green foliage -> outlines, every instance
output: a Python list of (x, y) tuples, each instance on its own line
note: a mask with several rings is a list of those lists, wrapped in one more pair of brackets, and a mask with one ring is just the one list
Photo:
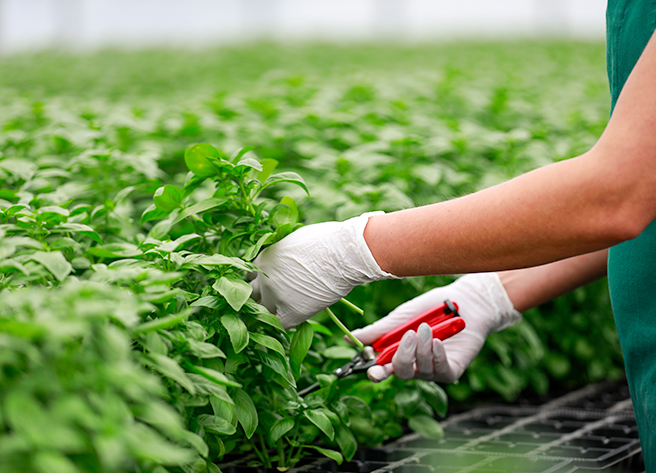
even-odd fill
[[(339, 380), (329, 374), (356, 352), (325, 312), (286, 333), (277, 318), (251, 299), (247, 276), (259, 270), (252, 262), (260, 251), (305, 223), (344, 218), (375, 209), (388, 211), (441, 200), (478, 190), (533, 168), (586, 151), (603, 129), (608, 112), (601, 46), (584, 44), (511, 44), (404, 47), (308, 48), (293, 52), (274, 46), (204, 55), (156, 53), (167, 67), (155, 70), (141, 53), (101, 53), (85, 66), (75, 58), (58, 56), (68, 67), (66, 78), (50, 56), (19, 56), (0, 60), (0, 342), (0, 471), (154, 472), (213, 472), (226, 453), (252, 454), (256, 466), (291, 468), (305, 455), (325, 455), (339, 462), (352, 459), (358, 445), (374, 445), (402, 434), (404, 426), (434, 439), (442, 435), (436, 416), (446, 414), (447, 392), (432, 382), (389, 379), (376, 385), (360, 375)], [(526, 313), (524, 322), (493, 336), (459, 383), (444, 387), (453, 400), (471, 402), (497, 395), (509, 401), (526, 392), (540, 393), (622, 375), (621, 357), (604, 284), (598, 283)], [(365, 309), (363, 316), (340, 304), (332, 308), (349, 330), (372, 322), (402, 302), (452, 278), (434, 277), (380, 282), (355, 289), (348, 298)], [(317, 380), (321, 389), (301, 399), (297, 393)], [(275, 63), (286, 71), (257, 79)], [(103, 75), (103, 67), (124, 72)], [(217, 91), (217, 77), (225, 79)]]

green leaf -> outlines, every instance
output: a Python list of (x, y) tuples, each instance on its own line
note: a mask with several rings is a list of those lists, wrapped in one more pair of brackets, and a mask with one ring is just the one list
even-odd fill
[(68, 232), (79, 233), (87, 236), (91, 238), (100, 244), (103, 242), (97, 232), (87, 225), (82, 224), (78, 223), (64, 223), (51, 229), (52, 232)]
[(314, 331), (316, 333), (325, 334), (323, 335), (331, 336), (333, 335), (332, 331), (329, 329), (324, 325), (318, 322), (311, 320), (306, 321), (310, 324)]
[(330, 420), (326, 414), (320, 410), (306, 410), (303, 414), (331, 440), (334, 440), (335, 432), (333, 426)]
[(295, 227), (290, 223), (283, 223), (276, 228), (274, 234), (267, 239), (266, 243), (271, 244), (275, 243), (281, 240), (288, 235), (292, 233)]
[(248, 345), (249, 339), (249, 333), (247, 327), (241, 319), (233, 314), (226, 314), (221, 317), (221, 322), (228, 332), (231, 343), (235, 353), (239, 353)]
[(173, 221), (174, 225), (187, 218), (194, 215), (219, 207), (228, 202), (228, 198), (211, 198), (202, 201), (184, 209)]
[(278, 329), (285, 334), (283, 325), (277, 317), (269, 312), (265, 307), (257, 303), (251, 299), (249, 299), (242, 308), (243, 311), (253, 316), (258, 321), (266, 324)]
[(419, 388), (423, 398), (435, 411), (438, 414), (443, 418), (446, 414), (448, 403), (448, 398), (446, 392), (434, 382), (421, 380), (417, 380), (416, 383)]
[(151, 366), (162, 375), (171, 379), (187, 390), (191, 394), (193, 395), (197, 392), (191, 380), (177, 362), (168, 356), (151, 353), (146, 359), (149, 365)]
[(444, 432), (442, 427), (436, 419), (425, 415), (419, 415), (409, 418), (408, 425), (412, 430), (424, 437), (431, 439), (441, 440), (444, 436)]
[(172, 241), (168, 241), (159, 245), (156, 250), (162, 253), (171, 253), (189, 245), (189, 243), (199, 240), (201, 238), (199, 234), (191, 233), (190, 234), (186, 234), (177, 239)]
[(202, 414), (197, 417), (197, 421), (200, 426), (202, 426), (205, 431), (216, 434), (221, 435), (232, 435), (236, 432), (236, 428), (233, 424), (226, 420), (214, 415)]
[(256, 243), (247, 249), (242, 258), (247, 261), (252, 261), (258, 254), (263, 245), (267, 244), (269, 239), (275, 234), (272, 232), (268, 232), (261, 236)]
[(195, 356), (202, 359), (210, 359), (219, 357), (222, 358), (226, 358), (225, 353), (219, 348), (217, 346), (210, 343), (196, 341), (194, 340), (188, 339), (187, 342), (189, 346), (189, 351)]
[(252, 288), (249, 284), (239, 277), (231, 274), (221, 277), (214, 283), (212, 287), (225, 298), (228, 303), (235, 311), (239, 311), (244, 304), (249, 298), (252, 292)]
[(182, 197), (182, 191), (175, 186), (168, 184), (157, 189), (153, 197), (154, 205), (160, 210), (167, 212), (169, 212), (177, 208), (181, 207)]
[[(251, 146), (246, 146), (237, 150), (230, 156), (229, 160), (234, 164), (238, 163), (243, 156), (249, 152), (255, 149), (255, 147)], [(262, 171), (261, 166), (258, 161), (259, 168), (258, 171)]]
[(187, 309), (177, 314), (173, 314), (146, 322), (132, 329), (132, 334), (141, 334), (171, 328), (181, 323), (189, 317), (194, 311), (193, 309)]
[(269, 434), (269, 439), (271, 444), (275, 444), (280, 438), (288, 432), (294, 427), (295, 423), (293, 419), (289, 417), (284, 418), (280, 419), (271, 427)]
[[(188, 377), (193, 383), (198, 395), (203, 395), (203, 394), (217, 397), (231, 403), (233, 402), (228, 393), (226, 387), (222, 385), (210, 380), (203, 376), (193, 373), (188, 373)], [(193, 404), (196, 405), (206, 405), (208, 400), (204, 398), (205, 402), (201, 404)]]
[(138, 248), (138, 247), (130, 243), (124, 242), (119, 242), (115, 243), (109, 243), (105, 244), (101, 247), (94, 247), (87, 250), (88, 254), (101, 258), (109, 258), (113, 259), (118, 258), (129, 258), (142, 255), (142, 253)]
[(294, 377), (289, 371), (287, 364), (281, 360), (278, 356), (271, 356), (267, 354), (262, 353), (260, 360), (263, 365), (268, 367), (272, 369), (275, 373), (279, 374), (286, 383), (284, 387), (288, 387), (286, 385), (296, 387), (296, 383)]
[(125, 437), (124, 443), (129, 447), (131, 454), (148, 462), (152, 462), (158, 464), (177, 466), (187, 464), (193, 460), (197, 455), (195, 451), (180, 447), (166, 439), (154, 430), (148, 427), (144, 424), (133, 424), (121, 434)]
[(35, 457), (34, 455), (33, 463), (35, 470), (40, 473), (80, 473), (80, 471), (68, 457), (58, 452), (37, 451)]
[(205, 307), (211, 309), (216, 309), (224, 305), (223, 299), (217, 296), (205, 296), (198, 299), (191, 304), (191, 307)]
[(249, 333), (250, 339), (256, 343), (274, 351), (285, 357), (285, 351), (281, 343), (276, 339), (270, 336), (263, 334), (251, 332)]
[(400, 411), (401, 415), (407, 416), (413, 414), (416, 410), (421, 400), (421, 394), (416, 390), (409, 391), (401, 391), (395, 394), (394, 401)]
[(303, 445), (304, 448), (310, 448), (315, 450), (319, 452), (325, 456), (335, 461), (339, 465), (341, 465), (343, 461), (343, 457), (339, 452), (332, 450), (315, 446), (309, 445)]
[(351, 347), (335, 345), (327, 348), (320, 353), (325, 357), (332, 359), (349, 359), (357, 355), (358, 351)]
[(234, 401), (231, 397), (229, 402), (222, 398), (215, 396), (211, 396), (210, 401), (214, 414), (222, 418), (227, 420), (232, 423), (236, 426), (237, 422)]
[(210, 177), (215, 175), (216, 171), (209, 158), (221, 159), (221, 155), (215, 147), (211, 145), (203, 143), (199, 143), (190, 147), (186, 150), (184, 158), (188, 169), (198, 177)]
[(271, 175), (268, 177), (262, 186), (262, 189), (266, 188), (273, 185), (284, 182), (292, 183), (297, 185), (304, 189), (309, 196), (309, 191), (304, 181), (301, 176), (294, 172), (288, 171)]
[(242, 385), (229, 379), (223, 374), (215, 370), (205, 367), (187, 364), (186, 363), (187, 368), (191, 371), (205, 378), (214, 383), (224, 386), (235, 387), (239, 388), (243, 386)]
[(261, 182), (265, 182), (279, 163), (276, 159), (266, 158), (261, 161), (262, 169), (259, 173), (256, 174), (256, 178)]
[(185, 431), (180, 435), (180, 440), (184, 441), (194, 448), (201, 456), (206, 457), (209, 455), (209, 448), (201, 436), (189, 431)]
[(273, 225), (277, 227), (284, 224), (288, 224), (295, 225), (298, 221), (298, 210), (293, 199), (289, 197), (283, 197), (280, 203), (275, 208), (271, 217)]
[(61, 252), (49, 252), (37, 251), (30, 255), (28, 259), (38, 262), (54, 275), (57, 280), (63, 281), (73, 269), (70, 263), (69, 263)]
[(341, 452), (347, 461), (351, 461), (357, 451), (358, 445), (357, 441), (355, 437), (348, 427), (347, 427), (342, 423), (340, 423), (336, 430), (335, 440)]
[(256, 408), (250, 396), (245, 391), (238, 389), (234, 397), (236, 412), (238, 421), (242, 426), (246, 435), (246, 437), (250, 439), (253, 435), (258, 425), (258, 417)]
[(292, 372), (297, 380), (300, 375), (300, 368), (302, 363), (305, 358), (310, 347), (314, 336), (314, 332), (311, 325), (309, 323), (305, 322), (297, 327), (297, 329), (292, 336), (290, 348), (290, 367)]
[(239, 258), (226, 256), (219, 254), (215, 254), (210, 256), (204, 256), (195, 259), (195, 263), (201, 265), (203, 268), (212, 270), (214, 266), (227, 266), (250, 272), (259, 270), (256, 266)]

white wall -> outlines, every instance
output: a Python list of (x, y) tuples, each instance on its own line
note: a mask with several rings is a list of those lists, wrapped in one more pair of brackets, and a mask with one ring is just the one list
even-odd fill
[(81, 49), (90, 49), (112, 45), (128, 46), (171, 45), (201, 45), (269, 38), (281, 40), (321, 40), (340, 41), (390, 39), (407, 40), (443, 39), (456, 37), (523, 36), (553, 35), (571, 37), (604, 38), (605, 0), (0, 0), (0, 52), (6, 53), (60, 46)]

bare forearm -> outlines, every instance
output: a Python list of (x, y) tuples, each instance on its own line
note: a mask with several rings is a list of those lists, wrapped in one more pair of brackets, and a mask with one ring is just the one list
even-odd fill
[(522, 312), (603, 277), (606, 275), (608, 250), (599, 251), (570, 258), (544, 265), (522, 269), (499, 272), (499, 276), (504, 287), (516, 310)]
[(442, 203), (371, 217), (365, 231), (365, 240), (382, 269), (399, 276), (466, 273), (503, 270), (534, 266), (609, 247), (623, 240), (621, 223), (611, 225), (613, 202), (608, 202), (608, 192), (599, 185), (603, 171), (595, 167), (594, 156), (585, 155), (578, 158), (544, 167), (503, 184), (465, 197)]
[(538, 169), (500, 185), (451, 201), (370, 218), (364, 234), (366, 242), (381, 268), (398, 276), (464, 273), (513, 269), (536, 266), (603, 249), (637, 236), (656, 216), (656, 116), (656, 90), (652, 85), (656, 76), (656, 40), (652, 38), (625, 85), (607, 129), (593, 149), (581, 156)]

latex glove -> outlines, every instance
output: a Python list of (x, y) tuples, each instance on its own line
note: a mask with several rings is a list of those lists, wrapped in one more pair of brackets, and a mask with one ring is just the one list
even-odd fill
[(491, 332), (501, 330), (521, 320), (521, 314), (515, 310), (497, 274), (493, 273), (479, 273), (464, 276), (447, 286), (434, 289), (403, 304), (392, 311), (389, 315), (362, 329), (356, 330), (352, 333), (366, 345), (370, 345), (381, 336), (409, 320), (449, 299), (458, 304), (460, 314), (466, 323), (466, 328), (458, 334), (444, 341), (432, 338), (432, 332), (428, 324), (422, 324), (416, 332), (410, 331), (405, 334), (391, 363), (384, 366), (374, 366), (367, 371), (370, 380), (378, 382), (383, 380), (393, 373), (401, 379), (419, 378), (448, 383), (459, 379), (463, 372), (480, 351), (487, 337)]
[(363, 233), (369, 217), (384, 212), (373, 212), (341, 222), (326, 222), (303, 227), (263, 251), (253, 262), (264, 272), (252, 280), (253, 293), (252, 297), (278, 316), (285, 328), (300, 324), (318, 312), (330, 306), (348, 294), (355, 286), (369, 282), (397, 277), (382, 270), (376, 262), (363, 237)]

